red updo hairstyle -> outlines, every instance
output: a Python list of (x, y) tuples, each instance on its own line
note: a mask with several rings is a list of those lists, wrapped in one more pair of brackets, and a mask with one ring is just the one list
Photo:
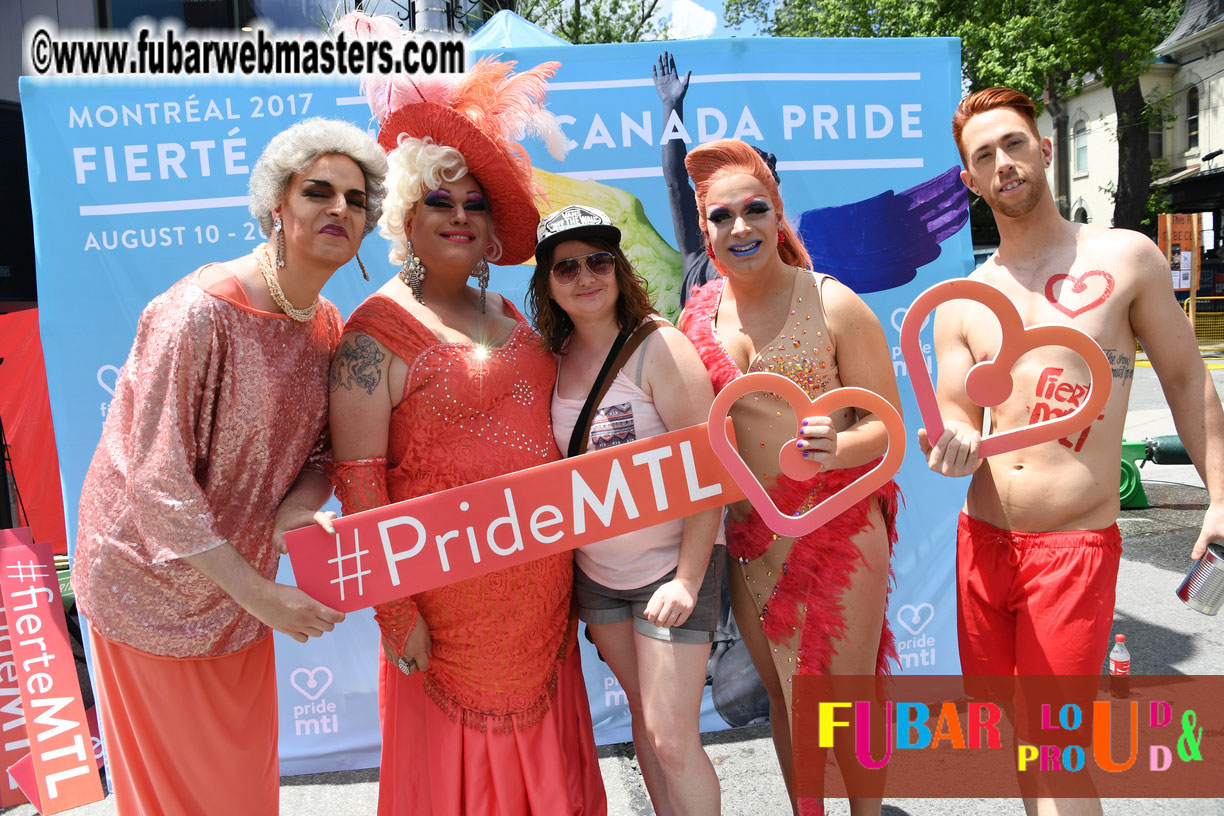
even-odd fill
[[(767, 190), (771, 203), (778, 215), (780, 228), (786, 240), (778, 245), (779, 256), (788, 265), (811, 269), (812, 263), (806, 248), (786, 219), (778, 187), (768, 166), (755, 149), (742, 141), (731, 139), (723, 139), (698, 146), (689, 152), (685, 160), (686, 168), (694, 183), (697, 204), (702, 232), (707, 236), (706, 200), (710, 186), (715, 182), (726, 177), (743, 174), (749, 175), (761, 182)], [(713, 263), (721, 274), (727, 274), (716, 258)]]

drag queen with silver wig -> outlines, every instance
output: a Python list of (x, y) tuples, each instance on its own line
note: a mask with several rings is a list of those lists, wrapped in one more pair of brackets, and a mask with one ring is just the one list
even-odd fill
[(289, 586), (274, 583), (284, 532), (330, 516), (316, 511), (332, 493), (324, 469), (330, 457), (326, 437), (328, 365), (342, 329), (340, 313), (318, 293), (335, 271), (351, 260), (380, 215), (386, 157), (366, 132), (344, 122), (313, 117), (273, 137), (251, 174), (251, 212), (272, 239), (233, 261), (205, 264), (152, 301), (143, 312), (82, 491), (72, 587), (89, 622), (100, 711), (118, 813), (277, 813), (279, 803), (278, 732), (272, 629), (303, 641), (331, 630), (344, 616)]

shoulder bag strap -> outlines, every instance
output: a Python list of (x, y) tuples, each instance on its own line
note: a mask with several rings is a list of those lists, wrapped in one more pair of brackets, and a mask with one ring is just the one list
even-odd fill
[(590, 393), (578, 417), (568, 448), (567, 457), (572, 457), (583, 453), (586, 449), (595, 410), (610, 387), (612, 380), (633, 353), (649, 335), (663, 325), (663, 321), (652, 319), (639, 326), (630, 336), (622, 331), (613, 345), (597, 377)]

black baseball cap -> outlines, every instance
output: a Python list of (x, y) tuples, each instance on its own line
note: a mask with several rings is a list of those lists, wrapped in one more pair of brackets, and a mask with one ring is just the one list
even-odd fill
[(564, 240), (583, 240), (589, 238), (600, 239), (619, 246), (621, 231), (613, 223), (607, 214), (595, 208), (582, 205), (570, 205), (542, 218), (537, 228), (535, 254), (539, 256)]

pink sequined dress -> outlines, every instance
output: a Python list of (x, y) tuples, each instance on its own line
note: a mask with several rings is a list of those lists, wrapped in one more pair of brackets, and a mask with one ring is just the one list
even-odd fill
[[(806, 536), (795, 539), (774, 535), (755, 511), (727, 525), (728, 551), (735, 569), (754, 600), (762, 630), (775, 646), (773, 657), (790, 708), (790, 676), (795, 673), (825, 674), (834, 642), (845, 633), (839, 599), (856, 569), (866, 568), (853, 537), (882, 519), (891, 549), (896, 540), (895, 519), (899, 494), (896, 483), (890, 482), (840, 516)], [(780, 473), (776, 453), (782, 443), (795, 436), (796, 418), (790, 404), (771, 394), (741, 397), (731, 411), (741, 455), (783, 513), (802, 512), (859, 477), (877, 463), (829, 471), (804, 482), (794, 481)], [(789, 318), (781, 333), (750, 362), (749, 370), (779, 373), (799, 384), (810, 398), (842, 385), (837, 372), (835, 343), (827, 324), (820, 293), (823, 276), (799, 269), (795, 281)], [(679, 325), (698, 351), (709, 372), (716, 393), (742, 373), (719, 337), (715, 324), (725, 281), (720, 277), (692, 293)], [(887, 673), (889, 657), (895, 657), (894, 640), (885, 615), (876, 671)]]
[[(399, 646), (420, 616), (428, 625), (433, 644), (428, 671), (406, 675), (381, 660), (384, 685), (383, 742), (378, 813), (382, 816), (410, 814), (472, 814), (510, 816), (521, 814), (599, 814), (607, 812), (571, 616), (572, 553), (540, 559), (379, 606), (377, 616), (387, 639)], [(387, 457), (336, 464), (334, 478), (346, 514), (439, 491), (559, 459), (548, 418), (556, 364), (518, 312), (506, 302), (506, 312), (519, 321), (502, 347), (488, 349), (469, 343), (445, 343), (390, 298), (374, 294), (350, 318), (344, 330), (374, 337), (409, 366), (403, 396), (392, 412)]]
[(206, 292), (197, 284), (198, 270), (152, 301), (141, 314), (135, 343), (118, 379), (101, 437), (82, 489), (72, 580), (78, 603), (94, 629), (107, 638), (153, 654), (174, 657), (218, 656), (245, 649), (270, 634), (270, 629), (246, 612), (213, 582), (180, 559), (229, 542), (267, 579), (274, 579), (280, 557), (271, 540), (276, 510), (303, 468), (323, 471), (330, 457), (326, 440), (328, 367), (343, 325), (336, 307), (321, 298), (314, 319), (304, 324), (250, 307), (238, 279), (228, 275)]

